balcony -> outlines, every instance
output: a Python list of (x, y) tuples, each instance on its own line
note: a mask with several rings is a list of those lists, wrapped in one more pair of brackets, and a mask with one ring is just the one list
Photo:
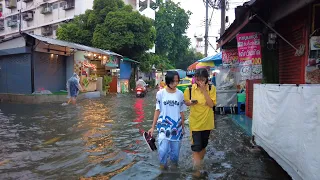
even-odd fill
[(26, 3), (34, 1), (32, 0), (21, 0)]
[(6, 8), (11, 9), (17, 8), (17, 0), (6, 0), (5, 3)]
[(18, 25), (18, 21), (16, 20), (8, 20), (7, 22), (7, 26), (13, 28), (17, 27)]
[(33, 12), (31, 11), (29, 12), (24, 12), (22, 15), (23, 20), (28, 21), (34, 20), (33, 19)]
[(52, 13), (52, 7), (43, 7), (42, 11), (40, 12), (43, 14), (48, 14)]
[(72, 2), (68, 2), (63, 6), (63, 10), (67, 10), (74, 9), (75, 5), (74, 2), (70, 3)]
[(43, 36), (49, 36), (53, 34), (53, 31), (52, 26), (46, 26), (42, 27), (41, 31)]

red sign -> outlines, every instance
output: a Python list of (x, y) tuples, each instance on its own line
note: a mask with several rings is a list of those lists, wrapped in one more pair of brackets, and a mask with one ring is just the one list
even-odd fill
[(261, 63), (261, 51), (260, 38), (260, 34), (256, 33), (246, 33), (242, 34), (238, 34), (237, 37), (238, 48), (238, 52), (240, 63), (251, 64), (256, 65), (260, 65)]
[(224, 64), (237, 64), (239, 59), (238, 58), (238, 50), (236, 49), (226, 49), (222, 51), (222, 60)]
[(240, 71), (243, 78), (242, 77), (243, 80), (250, 79), (262, 79), (261, 53), (260, 34), (256, 33), (245, 33), (243, 34), (238, 34), (237, 37), (239, 61), (241, 65), (241, 69)]

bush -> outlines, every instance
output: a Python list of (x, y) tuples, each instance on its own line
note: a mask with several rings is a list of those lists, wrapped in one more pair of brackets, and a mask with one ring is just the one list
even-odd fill
[(155, 86), (155, 80), (154, 79), (152, 80), (148, 80), (144, 81), (149, 85), (150, 88), (154, 88)]

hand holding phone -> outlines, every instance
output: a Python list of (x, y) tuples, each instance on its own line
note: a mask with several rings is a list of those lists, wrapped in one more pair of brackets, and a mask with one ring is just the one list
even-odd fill
[(192, 105), (193, 104), (197, 104), (199, 102), (196, 100), (191, 100)]

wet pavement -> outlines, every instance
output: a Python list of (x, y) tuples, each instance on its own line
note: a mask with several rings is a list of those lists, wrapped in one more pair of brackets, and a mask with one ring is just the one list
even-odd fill
[[(142, 138), (141, 133), (149, 129), (152, 123), (155, 100), (155, 91), (138, 100), (133, 94), (108, 96), (97, 100), (83, 100), (76, 106), (63, 106), (56, 104), (29, 105), (0, 103), (0, 179), (84, 179), (145, 179), (192, 179), (192, 163), (188, 128), (182, 144), (179, 169), (163, 172), (159, 171), (158, 166), (157, 153), (149, 151)], [(250, 138), (226, 116), (216, 116), (216, 129), (212, 132), (204, 167), (208, 174), (207, 179), (235, 179), (239, 180), (246, 179), (250, 180), (273, 179), (279, 179), (283, 180), (290, 179), (280, 166), (264, 152), (253, 152), (249, 151), (250, 143)]]

